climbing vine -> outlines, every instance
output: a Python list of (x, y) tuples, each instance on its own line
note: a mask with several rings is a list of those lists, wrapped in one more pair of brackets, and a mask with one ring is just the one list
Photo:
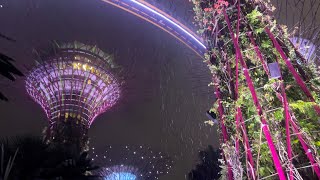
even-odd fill
[(319, 109), (320, 97), (320, 70), (315, 64), (309, 63), (294, 45), (290, 41), (286, 26), (278, 25), (276, 21), (271, 15), (275, 8), (269, 1), (255, 0), (192, 0), (194, 4), (195, 20), (199, 28), (198, 32), (205, 40), (207, 47), (207, 52), (204, 58), (212, 74), (213, 80), (209, 85), (216, 89), (217, 100), (210, 110), (220, 116), (220, 130), (222, 134), (222, 149), (225, 157), (224, 161), (229, 179), (240, 177), (244, 179), (253, 179), (279, 176), (283, 180), (285, 176), (298, 179), (308, 174), (308, 168), (301, 167), (309, 163), (313, 164), (312, 168), (319, 177), (320, 173), (319, 165), (320, 141)]

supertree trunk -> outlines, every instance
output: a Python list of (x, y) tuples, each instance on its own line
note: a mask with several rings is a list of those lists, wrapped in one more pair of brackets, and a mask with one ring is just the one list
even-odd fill
[(309, 63), (288, 38), (288, 33), (285, 26), (280, 26), (271, 15), (274, 8), (268, 1), (252, 0), (193, 0), (196, 14), (195, 18), (200, 28), (199, 32), (207, 44), (207, 52), (204, 57), (213, 75), (213, 81), (210, 85), (215, 86), (217, 99), (211, 110), (219, 115), (222, 146), (228, 179), (257, 179), (261, 178), (282, 179), (299, 179), (306, 178), (310, 172), (314, 172), (314, 177), (320, 178), (319, 158), (318, 154), (320, 149), (320, 126), (319, 122), (320, 110), (319, 106), (320, 100), (320, 86), (319, 69), (313, 62)]

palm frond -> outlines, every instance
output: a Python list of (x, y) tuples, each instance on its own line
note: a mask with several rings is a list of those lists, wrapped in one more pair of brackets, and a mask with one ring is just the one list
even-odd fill
[(14, 155), (9, 157), (9, 159), (7, 163), (6, 164), (5, 166), (5, 151), (4, 144), (2, 144), (1, 147), (1, 157), (0, 162), (1, 160), (0, 165), (0, 179), (3, 180), (8, 180), (9, 178), (10, 173), (14, 164), (17, 154), (19, 150), (20, 149), (16, 149)]
[[(0, 53), (0, 74), (10, 80), (13, 81), (15, 80), (15, 76), (13, 75), (24, 76), (22, 72), (15, 67), (12, 63), (15, 60), (10, 57), (2, 53)], [(0, 38), (10, 41), (16, 42), (15, 41), (15, 40), (4, 35), (0, 33)], [(0, 92), (0, 100), (7, 101), (8, 101), (8, 97), (7, 99), (5, 95)]]
[(14, 42), (17, 41), (13, 39), (0, 33), (0, 38), (6, 39), (6, 40)]

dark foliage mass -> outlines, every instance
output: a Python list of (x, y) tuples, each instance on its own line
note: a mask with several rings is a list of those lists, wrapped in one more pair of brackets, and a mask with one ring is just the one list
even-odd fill
[(190, 180), (215, 180), (219, 179), (220, 175), (219, 171), (220, 172), (221, 171), (219, 159), (221, 158), (220, 151), (215, 149), (211, 146), (207, 146), (209, 147), (204, 150), (199, 152), (199, 155), (200, 163), (197, 164), (195, 169), (193, 169), (190, 173), (189, 171), (188, 178)]
[(26, 136), (24, 137), (19, 137), (8, 140), (9, 139), (2, 140), (1, 144), (3, 148), (4, 155), (1, 159), (1, 164), (7, 165), (12, 159), (16, 151), (17, 151), (9, 177), (9, 179), (18, 180), (24, 179), (25, 180), (29, 180), (38, 179), (36, 180), (53, 179), (69, 180), (78, 179), (93, 179), (89, 172), (98, 168), (97, 166), (94, 166), (88, 156), (87, 151), (80, 154), (72, 154), (64, 148), (57, 147), (53, 147), (49, 145), (44, 143), (41, 138), (35, 137)]
[[(0, 74), (10, 80), (14, 81), (15, 79), (14, 75), (23, 76), (23, 73), (16, 68), (12, 63), (14, 60), (8, 56), (0, 52)], [(14, 40), (4, 35), (0, 34), (0, 38), (10, 41), (14, 41)], [(0, 100), (8, 101), (7, 97), (2, 93), (0, 91)]]

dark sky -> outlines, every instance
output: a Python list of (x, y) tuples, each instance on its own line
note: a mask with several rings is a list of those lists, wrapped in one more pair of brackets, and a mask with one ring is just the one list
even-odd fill
[[(5, 53), (16, 59), (16, 65), (26, 73), (26, 69), (33, 67), (35, 55), (31, 53), (33, 49), (44, 50), (49, 47), (51, 40), (66, 42), (77, 40), (89, 44), (97, 44), (103, 51), (115, 54), (115, 61), (126, 70), (126, 85), (123, 91), (123, 98), (116, 106), (96, 119), (89, 132), (91, 140), (91, 145), (98, 149), (110, 144), (144, 144), (165, 152), (171, 155), (175, 161), (174, 170), (168, 175), (161, 178), (165, 180), (182, 180), (187, 172), (194, 166), (197, 158), (197, 151), (204, 148), (210, 144), (218, 148), (217, 134), (214, 128), (207, 126), (203, 123), (207, 119), (204, 113), (213, 101), (212, 91), (206, 86), (210, 81), (209, 71), (200, 58), (178, 41), (156, 27), (126, 12), (97, 0), (6, 0), (0, 0), (4, 7), (0, 9), (0, 32), (17, 40), (15, 43), (0, 40), (0, 51)], [(1, 79), (0, 89), (11, 99), (9, 103), (0, 102), (0, 137), (27, 134), (33, 134), (40, 135), (43, 128), (46, 124), (46, 117), (41, 108), (28, 97), (24, 87), (24, 79), (20, 78), (14, 83)], [(180, 19), (188, 20), (192, 19), (185, 15), (190, 13), (192, 7), (187, 0), (177, 0), (173, 3), (166, 1), (154, 0)], [(293, 10), (284, 10), (284, 4), (281, 12), (282, 22), (287, 22), (291, 25), (295, 23), (297, 18), (291, 15)], [(279, 3), (285, 0), (274, 0)], [(301, 7), (309, 7), (300, 3)], [(294, 18), (289, 21), (287, 17)], [(299, 4), (300, 0), (294, 0)], [(316, 17), (320, 17), (317, 13)]]

